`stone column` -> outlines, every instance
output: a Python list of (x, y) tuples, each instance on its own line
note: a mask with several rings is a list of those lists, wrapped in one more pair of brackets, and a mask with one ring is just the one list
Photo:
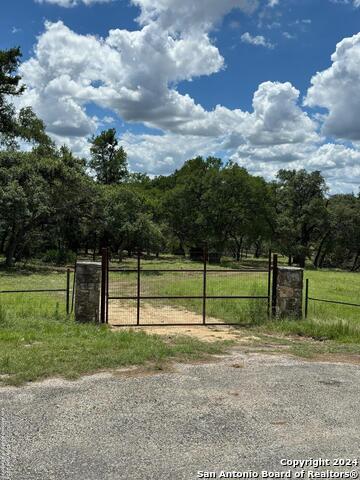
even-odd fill
[(87, 322), (99, 322), (100, 302), (101, 272), (101, 263), (97, 262), (91, 262), (84, 261), (80, 262), (77, 262), (76, 269), (75, 310), (75, 317), (76, 321), (84, 323)]
[(276, 316), (279, 318), (295, 318), (302, 319), (303, 288), (303, 268), (287, 267), (278, 267), (277, 284), (276, 307)]

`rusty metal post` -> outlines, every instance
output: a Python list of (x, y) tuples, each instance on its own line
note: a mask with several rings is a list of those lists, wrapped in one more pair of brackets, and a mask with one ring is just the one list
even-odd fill
[(140, 272), (141, 264), (141, 255), (140, 251), (138, 251), (137, 262), (137, 324), (139, 327), (140, 323), (140, 304), (141, 286), (141, 270)]
[(66, 314), (69, 315), (70, 311), (70, 270), (68, 267), (67, 271), (66, 282)]
[(272, 289), (272, 317), (276, 317), (276, 308), (277, 288), (278, 267), (278, 255), (274, 253), (273, 258), (273, 262)]
[(203, 325), (206, 325), (206, 305), (207, 285), (207, 258), (208, 254), (207, 247), (204, 247), (203, 252), (203, 306), (202, 311), (203, 321)]
[(272, 253), (271, 249), (269, 249), (268, 262), (268, 286), (267, 293), (268, 297), (267, 312), (268, 317), (270, 317), (271, 305), (271, 277), (272, 257)]
[(306, 279), (306, 283), (305, 300), (305, 320), (308, 316), (308, 311), (309, 293), (309, 279)]
[(106, 323), (107, 296), (106, 293), (107, 289), (107, 285), (106, 287), (107, 282), (108, 258), (108, 249), (103, 247), (102, 252), (102, 264), (101, 287), (101, 310), (100, 321), (102, 324)]
[(106, 289), (105, 296), (106, 300), (105, 319), (106, 323), (108, 323), (109, 317), (108, 311), (109, 305), (109, 268), (110, 256), (108, 251), (106, 262)]

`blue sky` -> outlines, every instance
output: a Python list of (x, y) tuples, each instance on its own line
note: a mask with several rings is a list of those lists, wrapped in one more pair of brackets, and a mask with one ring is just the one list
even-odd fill
[(198, 0), (195, 7), (190, 0), (13, 0), (2, 5), (0, 48), (21, 45), (24, 63), (21, 72), (28, 89), (19, 106), (30, 104), (47, 124), (49, 132), (58, 143), (67, 143), (80, 155), (88, 155), (87, 138), (102, 129), (115, 126), (128, 153), (131, 167), (154, 174), (167, 174), (192, 155), (217, 154), (240, 163), (254, 173), (271, 178), (279, 168), (322, 169), (333, 191), (357, 191), (359, 183), (360, 101), (357, 90), (360, 74), (360, 2), (356, 0)]

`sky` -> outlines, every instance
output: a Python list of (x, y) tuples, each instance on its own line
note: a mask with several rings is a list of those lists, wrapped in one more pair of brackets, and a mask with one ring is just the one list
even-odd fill
[(254, 174), (273, 179), (279, 168), (321, 170), (332, 192), (359, 192), (360, 173), (360, 0), (7, 0), (2, 3), (0, 22), (0, 50), (20, 45), (23, 53), (20, 73), (27, 88), (25, 94), (15, 102), (17, 107), (30, 106), (44, 120), (48, 132), (58, 145), (69, 145), (78, 156), (89, 156), (89, 137), (107, 128), (116, 128), (120, 142), (127, 151), (131, 170), (146, 172), (151, 175), (166, 175), (178, 168), (189, 158), (213, 155), (236, 162)]

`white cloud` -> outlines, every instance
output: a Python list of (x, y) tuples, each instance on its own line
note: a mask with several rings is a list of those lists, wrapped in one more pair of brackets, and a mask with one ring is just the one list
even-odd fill
[(96, 3), (108, 3), (114, 0), (34, 0), (38, 3), (47, 3), (56, 5), (67, 8), (74, 7), (78, 5), (83, 4), (87, 6), (89, 6)]
[(246, 43), (257, 46), (262, 46), (268, 48), (272, 48), (275, 46), (274, 45), (267, 41), (264, 36), (260, 35), (252, 36), (249, 32), (245, 32), (241, 37), (241, 42)]
[(189, 32), (198, 31), (207, 32), (227, 14), (234, 9), (238, 9), (249, 14), (254, 12), (260, 4), (260, 0), (178, 0), (132, 0), (133, 4), (141, 7), (141, 13), (139, 17), (139, 21), (141, 25), (148, 25), (154, 22), (158, 25), (161, 30), (166, 30), (170, 32)]
[(328, 110), (328, 114), (325, 118), (324, 126), (323, 130), (324, 134), (355, 141), (360, 141), (360, 98), (359, 94), (360, 72), (360, 33), (349, 38), (346, 38), (337, 44), (335, 53), (331, 56), (332, 64), (327, 70), (317, 73), (311, 80), (312, 85), (309, 89), (305, 101), (305, 105), (312, 107), (321, 107)]
[(240, 146), (230, 158), (251, 171), (255, 174), (262, 175), (268, 178), (273, 178), (278, 170), (282, 168), (293, 169), (297, 169), (304, 168), (311, 171), (320, 170), (325, 177), (331, 189), (332, 193), (341, 192), (353, 192), (357, 193), (360, 180), (360, 151), (340, 144), (335, 144), (327, 143), (323, 145), (311, 144), (266, 146), (264, 147)]
[(121, 142), (128, 154), (130, 162), (130, 166), (133, 171), (145, 171), (152, 175), (167, 174), (182, 165), (184, 161), (199, 155), (199, 152), (205, 156), (216, 154), (221, 148), (221, 141), (217, 138), (208, 139), (208, 138), (191, 135), (181, 136), (175, 134), (155, 135), (150, 135), (146, 134), (140, 135), (136, 135), (129, 133), (125, 133), (122, 137)]
[[(21, 66), (21, 73), (28, 88), (21, 102), (32, 106), (47, 124), (49, 132), (58, 143), (66, 143), (79, 155), (85, 156), (88, 152), (87, 138), (116, 117), (128, 122), (137, 122), (160, 130), (158, 135), (138, 135), (127, 133), (121, 138), (133, 170), (144, 170), (154, 174), (166, 174), (181, 166), (183, 161), (196, 155), (227, 155), (255, 173), (271, 176), (281, 167), (323, 169), (335, 190), (340, 184), (350, 190), (359, 179), (360, 173), (357, 164), (360, 155), (358, 149), (331, 144), (321, 145), (325, 141), (318, 135), (319, 125), (325, 121), (325, 133), (328, 132), (332, 111), (338, 109), (346, 92), (338, 91), (340, 78), (346, 78), (345, 66), (339, 77), (335, 73), (343, 61), (343, 51), (348, 51), (349, 71), (357, 71), (357, 51), (353, 44), (339, 48), (328, 73), (323, 72), (315, 76), (307, 97), (307, 103), (328, 108), (330, 115), (318, 114), (311, 117), (299, 106), (300, 92), (290, 83), (264, 82), (255, 90), (251, 112), (219, 106), (208, 112), (188, 95), (180, 94), (176, 87), (178, 82), (216, 73), (224, 68), (224, 59), (208, 34), (232, 8), (240, 8), (247, 13), (253, 11), (259, 2), (252, 0), (181, 0), (132, 0), (141, 8), (139, 30), (131, 31), (117, 29), (111, 30), (106, 38), (77, 34), (61, 22), (46, 23), (44, 32), (39, 38), (32, 58)], [(107, 111), (98, 118), (88, 114), (87, 107), (91, 103)], [(259, 45), (268, 43), (264, 36), (253, 37), (248, 33), (250, 40), (258, 39)], [(351, 175), (353, 183), (346, 184), (346, 175)], [(357, 108), (356, 98), (350, 107)], [(327, 93), (321, 92), (323, 85)]]

